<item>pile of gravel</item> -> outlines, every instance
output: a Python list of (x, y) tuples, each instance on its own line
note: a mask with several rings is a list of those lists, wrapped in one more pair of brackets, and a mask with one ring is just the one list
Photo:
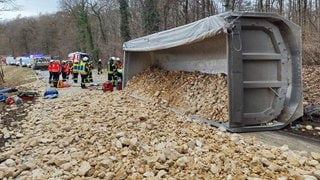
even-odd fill
[[(140, 179), (247, 179), (313, 179), (320, 178), (320, 153), (310, 153), (290, 150), (286, 144), (281, 147), (275, 147), (258, 142), (252, 137), (243, 137), (238, 134), (232, 134), (208, 125), (192, 121), (187, 116), (169, 111), (150, 101), (143, 101), (133, 98), (129, 88), (123, 91), (108, 92), (104, 93), (100, 90), (90, 90), (77, 87), (59, 89), (59, 97), (55, 99), (40, 99), (32, 107), (25, 120), (21, 121), (20, 127), (7, 133), (18, 138), (7, 142), (0, 155), (0, 179)], [(201, 82), (213, 81), (214, 78), (220, 79), (223, 85), (224, 76), (210, 77), (200, 73), (193, 75), (186, 73), (182, 73), (181, 82), (177, 80), (175, 83), (187, 83), (183, 86), (190, 88), (197, 88)], [(187, 79), (193, 77), (199, 79), (191, 81), (196, 84), (189, 85)], [(165, 89), (158, 89), (160, 97), (167, 97), (162, 94)], [(43, 92), (46, 86), (34, 86)], [(184, 104), (182, 99), (177, 105)], [(170, 97), (168, 101), (170, 106)]]
[(208, 74), (197, 72), (171, 71), (166, 71), (157, 67), (150, 67), (132, 78), (126, 86), (126, 90), (135, 96), (137, 96), (160, 105), (163, 105), (177, 110), (183, 113), (183, 114), (199, 116), (206, 119), (218, 122), (228, 122), (228, 99), (227, 76), (223, 74)]

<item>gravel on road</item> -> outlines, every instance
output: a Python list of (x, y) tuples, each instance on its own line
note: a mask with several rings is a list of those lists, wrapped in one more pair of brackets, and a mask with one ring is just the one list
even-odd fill
[[(162, 108), (156, 103), (133, 98), (131, 92), (127, 90), (108, 92), (104, 93), (100, 90), (82, 89), (78, 86), (59, 89), (59, 97), (55, 99), (44, 99), (39, 97), (34, 104), (30, 104), (28, 108), (29, 112), (24, 119), (16, 123), (20, 128), (7, 130), (8, 135), (13, 138), (6, 142), (0, 154), (0, 179), (315, 179), (320, 178), (320, 152), (297, 151), (290, 149), (288, 145), (274, 146), (257, 141), (253, 136), (245, 136), (235, 133), (227, 133), (225, 129), (212, 127), (206, 124), (193, 121), (184, 114), (178, 114)], [(48, 88), (47, 83), (42, 79), (26, 85), (42, 93)]]

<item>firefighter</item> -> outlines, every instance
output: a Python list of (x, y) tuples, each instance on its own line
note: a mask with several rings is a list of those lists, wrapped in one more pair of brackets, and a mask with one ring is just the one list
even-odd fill
[(98, 75), (101, 74), (102, 74), (102, 63), (101, 59), (99, 59), (97, 64), (98, 66)]
[(66, 80), (69, 80), (69, 76), (71, 72), (72, 64), (72, 63), (69, 59), (66, 63), (66, 71), (65, 69), (66, 73)]
[(49, 76), (49, 84), (53, 83), (52, 82), (53, 77), (52, 70), (53, 62), (55, 61), (51, 60), (50, 61), (48, 66)]
[(79, 62), (78, 61), (74, 61), (74, 63), (72, 65), (71, 69), (73, 82), (76, 83), (78, 82), (79, 68)]
[(57, 87), (58, 81), (59, 81), (59, 77), (61, 72), (61, 68), (60, 63), (57, 59), (55, 62), (54, 60), (52, 67), (53, 83), (53, 87)]
[(116, 60), (115, 65), (115, 69), (113, 75), (113, 76), (115, 83), (114, 83), (117, 89), (120, 90), (122, 89), (122, 61), (121, 63), (120, 58), (117, 57)]
[(89, 72), (88, 57), (84, 57), (80, 63), (79, 67), (79, 71), (81, 78), (81, 88), (85, 89), (86, 87), (85, 83), (87, 82), (88, 74)]
[(64, 83), (66, 80), (67, 74), (68, 68), (67, 70), (67, 65), (65, 60), (63, 60), (61, 64), (61, 68), (62, 80)]
[(115, 67), (117, 69), (122, 69), (122, 63), (119, 57), (116, 58)]
[(91, 61), (87, 61), (88, 70), (88, 74), (87, 81), (91, 83), (93, 82), (92, 69), (93, 69), (92, 62)]
[(108, 62), (107, 67), (108, 81), (112, 82), (113, 85), (115, 85), (114, 78), (113, 74), (114, 74), (115, 67), (114, 63), (115, 57), (111, 57)]

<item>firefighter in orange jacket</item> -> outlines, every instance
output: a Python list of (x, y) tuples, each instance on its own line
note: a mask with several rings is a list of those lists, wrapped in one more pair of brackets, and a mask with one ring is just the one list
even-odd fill
[(65, 60), (63, 60), (61, 64), (61, 68), (62, 80), (64, 83), (67, 79), (67, 74), (69, 70), (68, 67), (68, 65), (67, 65)]
[(49, 76), (49, 84), (53, 83), (52, 82), (53, 77), (52, 70), (53, 62), (55, 61), (51, 60), (50, 61), (50, 62), (48, 66)]
[(57, 59), (53, 64), (52, 66), (53, 82), (53, 86), (56, 87), (57, 87), (58, 81), (59, 81), (59, 77), (61, 72), (61, 68), (60, 63)]
[(69, 78), (69, 74), (70, 76), (72, 66), (72, 62), (68, 60), (66, 64), (66, 80), (70, 79)]

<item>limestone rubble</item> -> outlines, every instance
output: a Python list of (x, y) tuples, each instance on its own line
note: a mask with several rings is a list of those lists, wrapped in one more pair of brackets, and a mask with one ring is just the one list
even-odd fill
[(166, 71), (156, 67), (151, 67), (134, 77), (128, 84), (126, 88), (133, 95), (144, 98), (149, 101), (154, 102), (159, 105), (163, 105), (174, 109), (182, 113), (187, 115), (189, 114), (198, 116), (212, 121), (221, 122), (228, 122), (228, 101), (227, 80), (227, 76), (222, 74), (208, 74), (197, 72), (170, 71)]
[[(12, 139), (6, 145), (0, 155), (0, 179), (261, 179), (319, 179), (320, 161), (320, 153), (310, 153), (290, 150), (286, 145), (279, 147), (270, 146), (257, 141), (252, 137), (244, 137), (235, 133), (229, 133), (202, 123), (190, 120), (185, 113), (180, 114), (161, 108), (158, 102), (144, 101), (134, 98), (129, 90), (109, 92), (104, 93), (100, 90), (82, 90), (78, 86), (59, 90), (59, 97), (55, 99), (46, 99), (38, 98), (37, 103), (27, 107), (30, 111), (26, 119), (18, 123), (21, 128), (14, 129), (8, 132)], [(195, 74), (196, 82), (200, 92), (207, 82), (213, 79), (200, 74)], [(46, 86), (43, 81), (38, 81), (30, 85), (43, 93)], [(151, 94), (159, 92), (161, 97), (163, 89), (153, 90)], [(191, 84), (186, 79), (185, 84)], [(169, 100), (162, 98), (158, 101)], [(177, 80), (176, 83), (184, 83)], [(216, 88), (221, 88), (217, 84)]]

